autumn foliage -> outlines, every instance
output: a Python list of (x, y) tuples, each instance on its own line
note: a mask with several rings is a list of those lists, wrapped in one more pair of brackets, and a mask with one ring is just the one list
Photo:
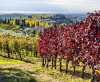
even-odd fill
[[(95, 66), (99, 64), (100, 64), (100, 12), (95, 12), (93, 13), (89, 13), (86, 18), (86, 19), (82, 21), (79, 23), (73, 25), (61, 26), (54, 27), (45, 29), (44, 32), (41, 33), (39, 44), (38, 50), (40, 54), (40, 55), (43, 59), (42, 65), (48, 67), (49, 62), (52, 61), (52, 68), (55, 67), (56, 69), (56, 62), (58, 58), (59, 60), (60, 72), (62, 68), (61, 69), (62, 63), (62, 59), (66, 60), (66, 73), (68, 70), (68, 63), (71, 62), (75, 73), (75, 67), (80, 65), (81, 62), (83, 67), (82, 72), (82, 78), (84, 75), (84, 71), (86, 67), (86, 66), (90, 66), (93, 70), (93, 74), (95, 71)], [(94, 74), (92, 78), (94, 79)]]

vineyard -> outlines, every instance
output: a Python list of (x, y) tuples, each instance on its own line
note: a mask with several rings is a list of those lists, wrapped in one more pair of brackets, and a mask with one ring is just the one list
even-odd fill
[[(81, 71), (80, 75), (82, 79), (85, 79), (86, 75), (86, 70), (89, 70), (88, 73), (90, 75), (91, 81), (89, 82), (99, 82), (100, 80), (100, 12), (96, 12), (92, 13), (88, 13), (86, 19), (82, 21), (79, 23), (68, 25), (56, 25), (49, 28), (48, 25), (44, 24), (43, 26), (48, 27), (48, 28), (44, 28), (44, 30), (33, 37), (29, 36), (24, 36), (22, 37), (2, 34), (0, 34), (0, 56), (4, 57), (5, 58), (14, 59), (26, 62), (26, 63), (30, 63), (34, 65), (34, 57), (39, 58), (43, 61), (40, 61), (41, 65), (38, 66), (40, 66), (49, 70), (57, 70), (61, 71), (60, 76), (62, 72), (66, 73), (66, 75), (69, 74), (71, 67), (73, 70), (71, 74), (72, 74), (72, 76), (78, 72), (80, 72), (76, 70), (80, 69)], [(28, 21), (30, 28), (33, 23), (32, 24), (31, 20), (28, 20)], [(34, 81), (28, 81), (31, 82), (36, 82)], [(35, 21), (34, 24), (37, 24)], [(60, 82), (64, 82), (66, 81), (62, 81)], [(77, 81), (80, 82), (82, 81)], [(14, 25), (16, 25), (15, 23)], [(34, 69), (35, 71), (35, 68)]]
[[(76, 71), (76, 66), (82, 66), (82, 78), (84, 78), (84, 72), (87, 66), (89, 66), (92, 70), (92, 82), (94, 82), (95, 77), (95, 73), (99, 74), (94, 70), (96, 69), (100, 69), (100, 37), (100, 13), (90, 13), (85, 20), (77, 24), (73, 25), (59, 27), (55, 28), (51, 28), (45, 29), (43, 33), (41, 34), (39, 44), (39, 49), (38, 49), (41, 56), (43, 60), (42, 63), (43, 66), (49, 67), (49, 65), (50, 61), (53, 69), (53, 66), (56, 70), (56, 66), (57, 60), (58, 58), (59, 60), (60, 71), (62, 71), (62, 60), (65, 60), (66, 62), (66, 74), (68, 71), (68, 64), (71, 62), (73, 69), (73, 73), (77, 72)], [(98, 78), (99, 79), (100, 75)]]

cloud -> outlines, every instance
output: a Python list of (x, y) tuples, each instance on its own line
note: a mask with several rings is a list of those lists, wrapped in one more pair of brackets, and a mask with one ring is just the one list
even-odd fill
[(66, 11), (60, 7), (53, 4), (48, 0), (42, 0), (42, 3), (41, 0), (8, 0), (10, 1), (6, 0), (2, 0), (4, 1), (0, 1), (3, 3), (0, 5), (0, 12), (9, 12), (7, 13), (12, 12), (34, 12), (32, 13), (37, 12), (43, 12), (48, 13), (46, 12), (50, 13), (48, 12), (54, 13), (58, 13)]
[(52, 5), (53, 4), (54, 4), (59, 6), (63, 8), (64, 9), (68, 9), (69, 11), (73, 11), (76, 12), (74, 11), (78, 12), (80, 11), (81, 12), (87, 12), (91, 11), (98, 10), (100, 9), (100, 0), (50, 0)]
[(100, 0), (0, 0), (0, 12), (5, 12), (3, 11), (8, 12), (14, 12), (12, 11), (17, 12), (45, 12), (60, 13), (78, 13), (91, 11), (98, 10), (100, 9), (100, 4), (99, 6)]

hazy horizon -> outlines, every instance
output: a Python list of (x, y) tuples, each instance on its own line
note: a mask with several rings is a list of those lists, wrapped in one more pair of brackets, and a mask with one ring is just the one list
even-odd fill
[(100, 4), (99, 6), (100, 0), (41, 0), (43, 1), (39, 0), (0, 0), (1, 4), (0, 5), (0, 14), (6, 14), (7, 12), (7, 14), (11, 13), (9, 14), (14, 13), (26, 13), (24, 14), (33, 13), (58, 13), (65, 14), (69, 13), (67, 14), (74, 13), (86, 13), (91, 12), (95, 10), (99, 10), (100, 8)]
[(88, 13), (89, 12), (83, 13), (73, 13), (75, 12), (71, 13), (63, 13), (51, 12), (17, 12), (11, 11), (13, 12), (0, 12), (0, 15), (6, 14), (10, 15), (8, 14), (22, 14), (26, 15), (35, 14), (69, 14), (67, 15), (72, 14), (83, 14), (84, 15)]

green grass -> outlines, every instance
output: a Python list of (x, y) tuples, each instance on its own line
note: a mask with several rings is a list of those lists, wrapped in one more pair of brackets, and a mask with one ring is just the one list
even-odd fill
[(24, 69), (28, 67), (27, 64), (27, 63), (17, 60), (5, 58), (0, 56), (0, 82), (39, 82), (41, 81), (37, 81), (34, 77), (32, 77), (31, 73), (27, 70)]
[(0, 79), (2, 76), (2, 80), (0, 80), (0, 82), (2, 81), (3, 82), (37, 82), (35, 78), (31, 76), (29, 72), (19, 69), (15, 68), (3, 68), (1, 69), (0, 70), (0, 77), (1, 75)]
[(21, 61), (12, 59), (4, 58), (0, 56), (0, 65), (3, 64), (7, 65), (8, 64), (23, 64), (25, 62)]
[(0, 28), (6, 30), (11, 30), (15, 32), (20, 30), (20, 26), (18, 25), (5, 24), (0, 24)]
[[(55, 81), (48, 80), (50, 76), (52, 79), (56, 79), (59, 82), (91, 82), (91, 77), (90, 72), (91, 74), (91, 68), (90, 70), (87, 66), (86, 73), (84, 79), (82, 79), (80, 75), (81, 75), (81, 69), (82, 69), (81, 67), (77, 67), (76, 72), (77, 73), (73, 74), (73, 69), (70, 63), (69, 67), (69, 71), (66, 75), (65, 71), (61, 72), (59, 70), (59, 63), (57, 63), (57, 69), (55, 70), (56, 69), (51, 69), (51, 67), (48, 68), (48, 69), (44, 67), (41, 67), (41, 59), (39, 58), (32, 57), (28, 58), (31, 59), (33, 63), (32, 64), (23, 62), (18, 60), (9, 59), (1, 57), (0, 58), (0, 62), (5, 65), (5, 64), (8, 65), (9, 65), (8, 67), (6, 66), (3, 67), (5, 68), (0, 69), (1, 73), (0, 71), (0, 74), (4, 74), (2, 75), (6, 76), (7, 79), (4, 81), (2, 82), (57, 82)], [(20, 65), (12, 68), (11, 69), (10, 65), (9, 64), (12, 64), (15, 65), (13, 64), (17, 65), (15, 64)], [(35, 77), (31, 75), (34, 74), (35, 74), (39, 76), (40, 77)], [(63, 71), (65, 68), (65, 63), (63, 63)]]

